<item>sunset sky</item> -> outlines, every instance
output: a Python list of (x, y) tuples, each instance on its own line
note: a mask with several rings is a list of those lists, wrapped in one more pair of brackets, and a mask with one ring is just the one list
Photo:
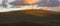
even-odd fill
[[(32, 8), (32, 6), (30, 5), (27, 6), (27, 5), (20, 8), (9, 8), (9, 9), (3, 8), (2, 10), (0, 5), (0, 13), (1, 11), (25, 10), (25, 9)], [(60, 8), (57, 7), (48, 7), (48, 8), (45, 8), (45, 7), (40, 7), (39, 5), (36, 4), (36, 5), (33, 5), (33, 7), (34, 9), (38, 9), (36, 7), (38, 7), (39, 6), (40, 8), (39, 9), (41, 9), (42, 8), (43, 10), (50, 10), (50, 11), (53, 11), (54, 10), (54, 11), (59, 11), (60, 12)], [(8, 2), (12, 2), (16, 0), (8, 0)], [(41, 4), (44, 4), (45, 3), (44, 0), (42, 0), (42, 3)], [(0, 4), (2, 4), (2, 0), (0, 0)], [(52, 4), (55, 5), (56, 4), (57, 5), (58, 5), (56, 2), (55, 4)], [(9, 7), (11, 6), (9, 5)], [(54, 3), (54, 2), (51, 2)], [(57, 2), (57, 1), (56, 1)], [(40, 3), (39, 4), (40, 4)], [(37, 6), (36, 5), (37, 5)], [(51, 5), (52, 6), (52, 5)]]

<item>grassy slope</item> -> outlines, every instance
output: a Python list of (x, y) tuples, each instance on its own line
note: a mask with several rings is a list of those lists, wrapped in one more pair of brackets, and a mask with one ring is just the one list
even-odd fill
[[(59, 23), (60, 25), (60, 12), (55, 12), (44, 10), (24, 10), (22, 11), (16, 11), (3, 13), (0, 13), (0, 20), (1, 20), (0, 24), (2, 24), (3, 26), (10, 26), (8, 25), (15, 26), (19, 26), (17, 25), (22, 26), (31, 26), (29, 25), (34, 26), (38, 26), (36, 25), (41, 26), (60, 26)], [(4, 25), (1, 23), (3, 23), (3, 20), (5, 24)], [(10, 25), (9, 23), (10, 21)], [(13, 23), (12, 24), (12, 22), (13, 22)], [(8, 23), (8, 24), (7, 25), (7, 23)]]

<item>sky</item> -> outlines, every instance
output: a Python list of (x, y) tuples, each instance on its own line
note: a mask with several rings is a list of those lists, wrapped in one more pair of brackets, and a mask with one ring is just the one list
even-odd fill
[(8, 2), (12, 2), (16, 0), (14, 0), (8, 0)]
[[(22, 9), (19, 8), (19, 9), (15, 9), (15, 8), (14, 9), (9, 8), (8, 10), (5, 9), (1, 9), (1, 7), (0, 7), (0, 12), (2, 12), (2, 11), (5, 12), (5, 11), (12, 11), (12, 10), (23, 10), (23, 8), (26, 9), (26, 6), (23, 7)], [(60, 12), (60, 8), (57, 10), (57, 8), (53, 8), (53, 7), (52, 8), (51, 7), (46, 10), (55, 10), (55, 11), (59, 11)], [(12, 2), (16, 0), (8, 0), (8, 2)], [(2, 0), (0, 0), (0, 4), (2, 4), (2, 2), (1, 2)], [(28, 8), (30, 8), (29, 6), (27, 6)], [(45, 11), (46, 9), (44, 9)], [(34, 5), (35, 6), (35, 5)], [(9, 6), (10, 7), (10, 6)], [(53, 8), (53, 9), (52, 8)]]
[(2, 1), (1, 3), (2, 0), (0, 0), (0, 4), (2, 4)]
[[(16, 0), (8, 0), (8, 2), (12, 2)], [(2, 4), (2, 0), (0, 0), (0, 4)]]

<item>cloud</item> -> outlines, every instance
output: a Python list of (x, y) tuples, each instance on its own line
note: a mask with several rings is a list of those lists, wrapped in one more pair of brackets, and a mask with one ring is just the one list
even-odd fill
[(0, 0), (0, 4), (2, 4), (2, 0)]
[(8, 2), (12, 2), (16, 0), (14, 0), (8, 0)]

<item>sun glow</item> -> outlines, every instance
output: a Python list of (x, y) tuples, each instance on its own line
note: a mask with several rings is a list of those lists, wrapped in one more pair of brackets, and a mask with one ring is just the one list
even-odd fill
[(34, 4), (40, 1), (38, 0), (25, 0), (23, 1), (27, 4)]

